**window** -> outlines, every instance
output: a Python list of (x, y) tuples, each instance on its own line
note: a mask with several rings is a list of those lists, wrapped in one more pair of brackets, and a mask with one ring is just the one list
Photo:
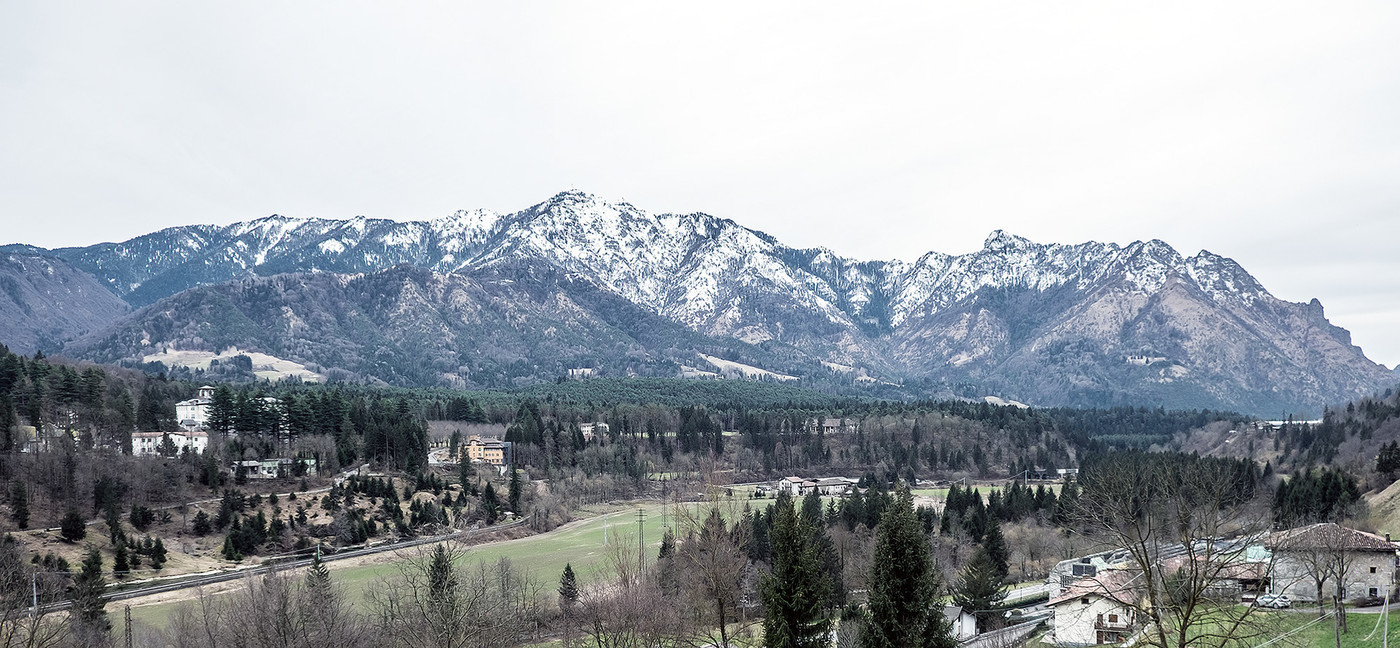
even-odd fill
[(1371, 567), (1370, 568), (1370, 573), (1375, 574), (1373, 573), (1377, 573), (1377, 568), (1373, 566)]
[(1109, 623), (1118, 623), (1119, 619), (1118, 614), (1109, 614), (1108, 619)]
[(1378, 592), (1378, 588), (1373, 587), (1368, 589), (1368, 595), (1371, 597), (1376, 597), (1379, 595)]
[(1081, 599), (1081, 604), (1088, 605), (1089, 603), (1089, 599), (1088, 597), (1084, 597), (1082, 598)]

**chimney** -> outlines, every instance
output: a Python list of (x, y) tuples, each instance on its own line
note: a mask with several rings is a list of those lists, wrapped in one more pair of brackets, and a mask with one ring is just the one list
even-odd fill
[(1388, 542), (1392, 541), (1391, 540), (1391, 534), (1389, 533), (1385, 533), (1385, 540)]

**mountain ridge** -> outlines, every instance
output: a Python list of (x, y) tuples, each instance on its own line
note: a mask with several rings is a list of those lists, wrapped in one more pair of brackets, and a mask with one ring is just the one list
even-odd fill
[[(51, 250), (22, 246), (0, 247), (4, 251), (55, 256), (90, 274), (133, 307), (143, 308), (191, 289), (261, 276), (335, 274), (374, 276), (404, 264), (446, 275), (548, 266), (701, 335), (712, 345), (730, 338), (780, 358), (797, 354), (811, 361), (855, 366), (885, 381), (985, 385), (1014, 400), (1046, 404), (1101, 404), (1136, 398), (1147, 402), (1274, 412), (1280, 406), (1304, 411), (1371, 392), (1396, 374), (1366, 359), (1345, 330), (1328, 323), (1320, 305), (1280, 301), (1232, 259), (1203, 250), (1187, 258), (1159, 239), (1117, 243), (1039, 244), (1000, 229), (990, 233), (981, 249), (961, 256), (930, 251), (914, 261), (850, 259), (823, 248), (790, 248), (765, 233), (705, 213), (652, 214), (627, 203), (614, 203), (571, 190), (513, 214), (474, 210), (425, 221), (298, 219), (276, 215), (226, 226), (200, 225), (170, 228), (117, 243)], [(1134, 356), (1163, 358), (1155, 374), (1131, 368)]]

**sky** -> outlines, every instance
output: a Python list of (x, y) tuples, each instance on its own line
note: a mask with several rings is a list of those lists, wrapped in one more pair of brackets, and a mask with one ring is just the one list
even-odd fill
[(571, 187), (654, 211), (711, 213), (772, 234), (793, 247), (825, 246), (851, 258), (912, 259), (925, 252), (969, 253), (998, 227), (1040, 242), (1164, 240), (1188, 256), (1203, 248), (1236, 259), (1277, 296), (1296, 302), (1317, 298), (1373, 360), (1400, 364), (1400, 2), (938, 2), (932, 3), (660, 2), (62, 2), (12, 0), (0, 12), (0, 239), (53, 247), (121, 240), (171, 225), (238, 222), (275, 213), (299, 217), (428, 219), (475, 207), (512, 213)]

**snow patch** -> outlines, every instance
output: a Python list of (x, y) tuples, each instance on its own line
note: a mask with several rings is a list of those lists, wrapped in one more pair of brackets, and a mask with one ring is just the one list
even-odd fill
[(770, 378), (780, 381), (789, 381), (798, 380), (798, 377), (778, 373), (741, 363), (731, 361), (701, 353), (699, 356), (725, 374), (736, 374), (748, 378)]

